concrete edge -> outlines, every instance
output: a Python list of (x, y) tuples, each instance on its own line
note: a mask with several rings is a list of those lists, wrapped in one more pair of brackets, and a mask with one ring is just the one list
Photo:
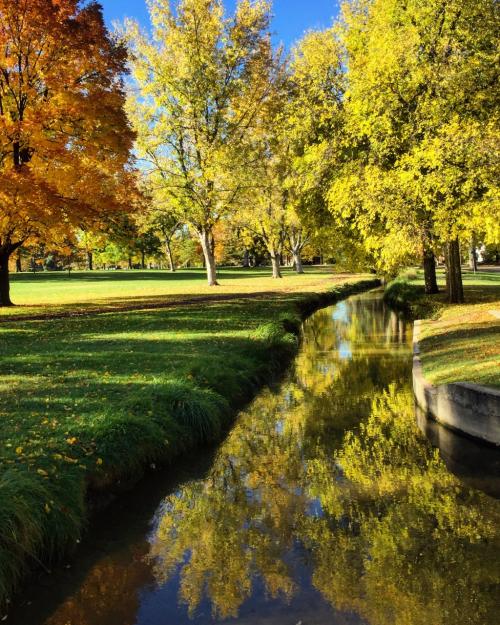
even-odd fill
[(461, 382), (435, 386), (430, 383), (425, 377), (421, 360), (420, 338), (421, 334), (422, 320), (417, 320), (414, 325), (413, 342), (413, 386), (416, 402), (426, 415), (449, 428), (487, 443), (500, 446), (500, 390), (468, 382)]

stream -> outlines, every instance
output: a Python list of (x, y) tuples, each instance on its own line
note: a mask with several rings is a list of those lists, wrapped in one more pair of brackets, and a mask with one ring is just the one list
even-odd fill
[(302, 347), (291, 369), (279, 386), (263, 390), (238, 418), (222, 445), (172, 469), (154, 473), (100, 514), (73, 559), (49, 575), (42, 572), (31, 580), (6, 623), (17, 625), (207, 625), (218, 623), (255, 625), (498, 625), (500, 578), (500, 452), (461, 437), (415, 414), (411, 383), (411, 325), (386, 307), (379, 292), (370, 292), (317, 312), (304, 323)]

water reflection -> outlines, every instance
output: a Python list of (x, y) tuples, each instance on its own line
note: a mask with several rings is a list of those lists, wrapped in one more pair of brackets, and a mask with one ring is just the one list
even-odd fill
[(449, 470), (471, 487), (482, 491), (497, 499), (500, 499), (500, 454), (498, 449), (457, 433), (428, 418), (424, 411), (416, 407), (416, 417), (419, 428), (425, 435), (432, 445), (438, 449), (441, 457)]
[(364, 295), (317, 313), (304, 326), (304, 343), (293, 372), (279, 389), (264, 391), (241, 417), (215, 458), (206, 478), (182, 484), (160, 504), (149, 539), (100, 558), (76, 591), (45, 621), (46, 625), (150, 625), (234, 623), (241, 625), (361, 625), (496, 625), (499, 580), (499, 503), (481, 492), (469, 488), (453, 475), (417, 428), (410, 385), (410, 326), (384, 306), (379, 295)]
[(419, 433), (413, 414), (413, 399), (408, 384), (408, 332), (403, 321), (383, 307), (378, 299), (361, 297), (317, 314), (305, 327), (305, 341), (293, 377), (277, 392), (265, 391), (241, 419), (220, 451), (207, 480), (188, 485), (166, 500), (152, 546), (155, 575), (161, 585), (180, 572), (179, 597), (193, 617), (208, 598), (214, 618), (235, 618), (260, 586), (268, 597), (288, 602), (297, 594), (304, 566), (310, 572), (313, 586), (336, 609), (356, 612), (373, 625), (403, 624), (407, 625), (471, 623), (485, 625), (496, 623), (494, 587), (500, 582), (498, 566), (498, 503), (461, 485)]

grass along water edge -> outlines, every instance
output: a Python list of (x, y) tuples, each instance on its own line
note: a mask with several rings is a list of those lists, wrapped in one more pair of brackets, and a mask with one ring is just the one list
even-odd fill
[(141, 476), (151, 463), (167, 464), (207, 443), (217, 441), (230, 424), (237, 409), (254, 396), (261, 386), (269, 382), (273, 374), (285, 369), (297, 349), (301, 319), (315, 309), (376, 286), (377, 282), (353, 278), (321, 293), (285, 293), (266, 300), (222, 302), (199, 307), (112, 314), (85, 318), (9, 323), (0, 328), (4, 364), (0, 378), (1, 405), (0, 412), (3, 446), (0, 479), (0, 604), (4, 605), (32, 565), (49, 566), (73, 550), (88, 521), (88, 497), (95, 490), (109, 489), (119, 480)]

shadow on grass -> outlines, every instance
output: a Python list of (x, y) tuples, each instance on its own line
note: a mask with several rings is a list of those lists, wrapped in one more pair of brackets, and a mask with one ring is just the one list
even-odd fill
[(111, 297), (93, 302), (75, 302), (64, 304), (34, 306), (30, 305), (13, 307), (8, 309), (9, 315), (0, 318), (0, 323), (7, 323), (19, 321), (35, 321), (105, 314), (116, 312), (132, 312), (137, 311), (173, 308), (177, 306), (189, 306), (199, 304), (203, 302), (209, 304), (231, 300), (260, 298), (274, 295), (279, 296), (279, 291), (273, 292), (265, 291), (254, 293), (225, 293), (219, 291), (213, 294), (169, 294), (150, 296)]
[[(16, 324), (2, 326), (3, 378), (6, 385), (2, 400), (2, 410), (9, 414), (30, 413), (36, 408), (53, 418), (58, 414), (66, 416), (61, 410), (66, 403), (85, 399), (85, 404), (79, 406), (79, 420), (96, 408), (93, 398), (98, 402), (132, 388), (139, 378), (149, 385), (180, 377), (201, 379), (218, 391), (220, 378), (238, 378), (249, 370), (249, 358), (258, 360), (262, 354), (251, 356), (259, 346), (247, 336), (249, 332), (295, 299), (282, 298), (264, 304), (257, 302), (214, 303), (201, 309), (181, 309), (125, 314), (109, 314), (105, 316), (26, 323), (19, 330)], [(10, 419), (4, 416), (2, 423), (4, 429)], [(13, 427), (17, 432), (16, 417)], [(64, 419), (70, 425), (71, 419)]]
[[(151, 281), (173, 283), (187, 281), (204, 282), (206, 278), (205, 269), (190, 269), (188, 270), (180, 270), (174, 273), (166, 271), (152, 270), (73, 272), (69, 275), (65, 272), (16, 273), (11, 276), (11, 282), (23, 284), (57, 283), (61, 284), (75, 282), (96, 283), (114, 283)], [(251, 279), (267, 277), (272, 278), (272, 270), (268, 267), (247, 269), (243, 268), (231, 268), (219, 270), (220, 280), (230, 280)], [(306, 269), (307, 275), (324, 275), (332, 272), (331, 268), (315, 267)], [(292, 269), (283, 268), (284, 275), (296, 275)]]
[(483, 303), (494, 302), (500, 300), (500, 282), (497, 278), (497, 284), (492, 286), (488, 285), (464, 285), (465, 303)]
[(500, 271), (478, 271), (477, 273), (469, 272), (463, 272), (463, 278), (464, 282), (470, 281), (487, 282), (493, 282), (497, 284), (500, 289)]
[[(38, 304), (24, 304), (5, 309), (0, 309), (0, 323), (7, 323), (13, 320), (25, 321), (58, 318), (72, 315), (79, 316), (112, 312), (116, 310), (127, 311), (167, 308), (174, 305), (204, 301), (208, 302), (242, 298), (265, 297), (282, 294), (300, 287), (306, 286), (303, 281), (304, 276), (299, 276), (291, 269), (284, 270), (286, 280), (279, 283), (272, 281), (268, 268), (250, 270), (238, 269), (221, 272), (221, 286), (215, 289), (205, 290), (205, 275), (202, 270), (191, 270), (174, 274), (166, 272), (102, 272), (93, 274), (89, 272), (76, 274), (69, 278), (56, 272), (34, 276), (16, 274), (18, 285), (46, 285), (47, 289), (58, 288), (63, 293), (64, 285), (82, 285), (82, 292), (77, 287), (69, 291), (74, 299), (66, 302), (55, 301)], [(305, 280), (317, 277), (331, 277), (331, 286), (350, 280), (354, 275), (344, 273), (334, 274), (330, 267), (308, 268)], [(163, 282), (167, 290), (169, 285), (184, 285), (188, 291), (187, 282), (203, 287), (197, 292), (171, 292), (147, 294), (149, 285), (154, 281), (158, 287)], [(255, 291), (254, 279), (268, 279), (268, 290)], [(239, 279), (244, 281), (240, 286), (242, 290), (247, 286), (255, 292), (235, 292), (232, 282)], [(80, 292), (88, 296), (92, 285), (96, 286), (95, 299), (78, 301)], [(145, 284), (143, 291), (134, 292), (132, 284)], [(109, 290), (102, 289), (109, 284)], [(53, 296), (59, 292), (55, 290)]]
[(6, 324), (0, 327), (2, 353), (0, 427), (5, 445), (1, 460), (4, 469), (25, 466), (30, 470), (48, 471), (55, 464), (61, 465), (60, 455), (82, 461), (86, 466), (105, 452), (121, 465), (137, 455), (137, 450), (129, 448), (124, 456), (122, 436), (114, 450), (111, 438), (106, 444), (106, 450), (100, 450), (96, 441), (109, 423), (115, 427), (122, 417), (145, 423), (174, 401), (176, 413), (185, 414), (191, 396), (202, 405), (213, 404), (222, 415), (218, 398), (229, 398), (231, 406), (237, 406), (251, 395), (280, 364), (276, 359), (285, 358), (290, 345), (280, 343), (285, 335), (278, 333), (276, 345), (272, 344), (273, 336), (251, 336), (252, 331), (290, 310), (301, 297), (291, 295), (266, 301), (235, 301), (196, 308), (116, 314), (84, 318)]
[[(493, 321), (474, 324), (465, 324), (464, 328), (450, 329), (446, 328), (440, 333), (421, 339), (421, 345), (425, 372), (432, 377), (434, 383), (441, 384), (453, 381), (473, 381), (480, 384), (500, 386), (498, 375), (498, 360), (500, 352), (500, 328), (497, 322)], [(459, 371), (460, 378), (456, 379)]]

